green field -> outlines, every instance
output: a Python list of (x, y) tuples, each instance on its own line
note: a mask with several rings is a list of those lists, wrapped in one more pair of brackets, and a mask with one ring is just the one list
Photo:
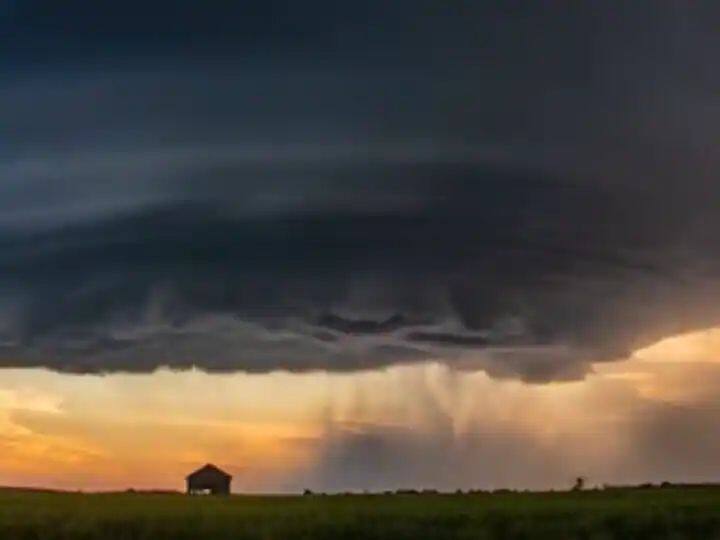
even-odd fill
[(175, 495), (40, 493), (6, 490), (0, 491), (0, 540), (29, 539), (38, 540), (65, 539), (122, 540), (205, 539), (444, 539), (454, 538), (541, 539), (707, 539), (720, 538), (720, 488), (657, 488), (653, 489), (615, 489), (574, 493), (520, 493), (453, 495), (357, 495), (277, 497), (234, 496), (222, 498)]

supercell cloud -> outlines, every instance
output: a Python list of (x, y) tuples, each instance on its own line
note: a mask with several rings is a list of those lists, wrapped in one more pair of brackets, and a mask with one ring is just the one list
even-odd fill
[(0, 36), (9, 44), (0, 55), (0, 364), (85, 372), (146, 371), (165, 366), (225, 370), (354, 370), (432, 359), (496, 376), (542, 381), (583, 377), (593, 362), (617, 359), (666, 335), (720, 324), (718, 245), (720, 188), (716, 176), (720, 102), (713, 50), (720, 44), (710, 22), (719, 14), (712, 2), (696, 2), (692, 7), (663, 2), (573, 4), (485, 2), (369, 2), (342, 7), (333, 2), (220, 2), (116, 3), (109, 11), (91, 2), (12, 2), (0, 14)]

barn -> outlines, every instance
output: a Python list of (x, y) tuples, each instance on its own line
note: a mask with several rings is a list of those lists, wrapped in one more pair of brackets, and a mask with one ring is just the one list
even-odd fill
[(230, 495), (230, 489), (232, 476), (211, 464), (206, 464), (186, 477), (188, 494), (204, 494), (208, 493), (214, 495)]

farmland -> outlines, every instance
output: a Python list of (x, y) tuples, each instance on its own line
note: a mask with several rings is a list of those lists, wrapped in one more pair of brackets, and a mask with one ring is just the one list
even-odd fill
[(16, 490), (0, 490), (0, 535), (2, 539), (72, 540), (257, 539), (448, 539), (453, 538), (496, 539), (649, 539), (720, 538), (720, 488), (708, 487), (671, 488), (613, 489), (580, 492), (514, 493), (350, 495), (190, 497), (177, 494), (151, 494), (131, 493), (97, 494), (36, 492)]

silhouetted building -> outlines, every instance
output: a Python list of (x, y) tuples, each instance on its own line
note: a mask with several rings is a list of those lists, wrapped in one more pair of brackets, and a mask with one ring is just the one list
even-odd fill
[(211, 464), (206, 465), (192, 473), (186, 477), (188, 494), (203, 494), (208, 493), (214, 495), (229, 495), (232, 476)]

